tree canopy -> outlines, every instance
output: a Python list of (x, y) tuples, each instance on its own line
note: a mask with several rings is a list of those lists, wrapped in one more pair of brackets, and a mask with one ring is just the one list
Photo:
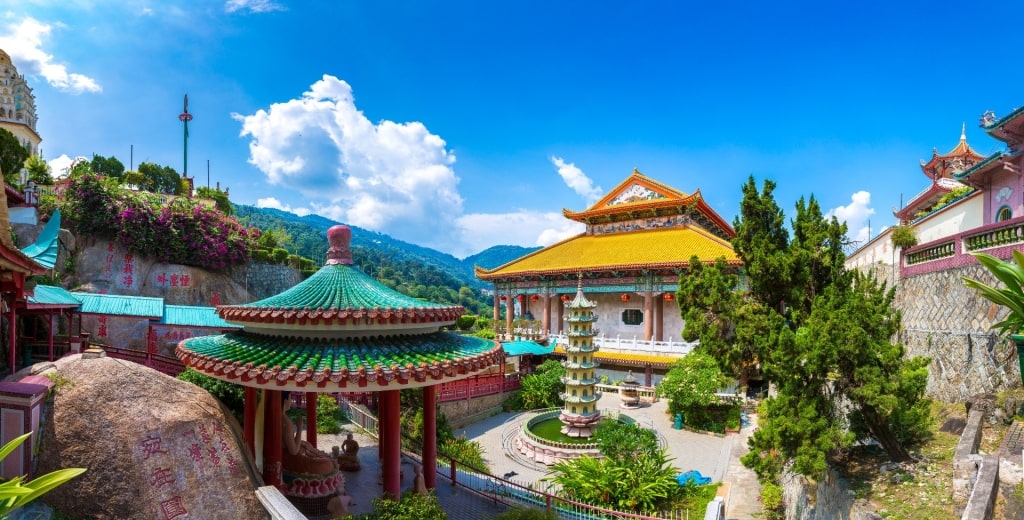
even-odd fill
[[(735, 333), (730, 340), (749, 346), (778, 392), (763, 403), (758, 429), (750, 440), (752, 451), (742, 460), (765, 480), (772, 480), (789, 460), (796, 472), (816, 477), (827, 465), (828, 458), (858, 439), (870, 437), (878, 441), (894, 461), (910, 458), (906, 447), (924, 439), (930, 419), (927, 400), (923, 396), (929, 359), (904, 357), (903, 345), (892, 341), (900, 327), (901, 315), (892, 308), (892, 293), (872, 277), (844, 269), (846, 226), (833, 217), (826, 218), (815, 198), (799, 199), (789, 232), (785, 226), (785, 217), (772, 196), (775, 184), (767, 179), (759, 191), (752, 176), (744, 186), (740, 214), (733, 225), (738, 233), (732, 244), (744, 265), (749, 282), (748, 300), (736, 306), (734, 297), (719, 296), (723, 304), (702, 302), (704, 309), (725, 309), (718, 314), (734, 321)], [(726, 353), (735, 351), (727, 336), (717, 348)], [(689, 300), (680, 296), (680, 305)]]
[(5, 182), (9, 184), (19, 184), (18, 179), (25, 162), (30, 157), (30, 151), (20, 142), (14, 134), (5, 129), (0, 129), (0, 171), (2, 171)]

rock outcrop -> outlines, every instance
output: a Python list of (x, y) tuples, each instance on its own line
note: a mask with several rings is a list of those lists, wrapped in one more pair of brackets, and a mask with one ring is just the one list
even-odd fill
[(43, 500), (62, 513), (76, 518), (127, 519), (201, 518), (206, 519), (262, 519), (269, 518), (253, 492), (263, 483), (245, 449), (238, 423), (218, 401), (202, 389), (131, 362), (104, 357), (90, 359), (74, 356), (56, 361), (55, 396), (43, 424), (36, 475), (72, 466), (88, 468), (84, 474), (47, 494)]

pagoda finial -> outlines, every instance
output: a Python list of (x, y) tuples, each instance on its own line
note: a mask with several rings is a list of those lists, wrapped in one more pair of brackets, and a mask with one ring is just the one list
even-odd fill
[(329, 247), (327, 254), (327, 259), (324, 265), (353, 265), (352, 255), (350, 247), (351, 235), (351, 231), (349, 227), (344, 225), (337, 225), (330, 228), (327, 232)]
[(966, 141), (966, 134), (965, 132), (966, 126), (964, 121), (962, 124), (962, 131), (960, 139), (962, 141)]

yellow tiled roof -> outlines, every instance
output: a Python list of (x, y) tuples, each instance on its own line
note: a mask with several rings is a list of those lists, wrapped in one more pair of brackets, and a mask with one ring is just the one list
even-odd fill
[[(683, 356), (676, 356), (639, 353), (614, 352), (606, 351), (599, 351), (594, 354), (595, 360), (613, 363), (636, 365), (641, 365), (651, 364), (657, 366), (667, 366), (671, 365)], [(552, 353), (565, 355), (564, 347), (557, 345)]]
[(575, 272), (582, 270), (605, 270), (686, 266), (692, 255), (696, 255), (704, 262), (711, 262), (723, 255), (729, 263), (738, 263), (739, 259), (729, 243), (697, 227), (685, 227), (593, 235), (579, 235), (537, 251), (492, 270), (476, 269), (476, 276), (484, 280), (500, 278), (511, 275)]

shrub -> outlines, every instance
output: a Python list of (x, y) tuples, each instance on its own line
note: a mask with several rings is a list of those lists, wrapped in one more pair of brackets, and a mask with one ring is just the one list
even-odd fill
[(277, 264), (285, 264), (288, 258), (290, 253), (285, 249), (280, 248), (276, 248), (272, 250), (271, 255), (273, 262)]
[(178, 375), (177, 379), (194, 384), (205, 390), (215, 397), (229, 409), (235, 417), (241, 420), (244, 415), (244, 388), (239, 385), (223, 381), (206, 375), (191, 368), (186, 368), (185, 371)]
[(446, 513), (433, 493), (422, 495), (412, 492), (407, 492), (398, 500), (387, 498), (374, 498), (372, 502), (374, 509), (373, 513), (357, 516), (363, 520), (443, 520), (448, 518)]
[(343, 413), (336, 400), (332, 395), (326, 394), (317, 394), (317, 432), (324, 434), (338, 434), (341, 430), (341, 422), (343, 419)]
[(765, 514), (765, 518), (770, 519), (779, 519), (783, 518), (784, 501), (782, 495), (782, 487), (770, 482), (762, 484), (759, 499)]
[(489, 329), (493, 329), (493, 319), (488, 317), (480, 316), (476, 320), (475, 326), (477, 330)]
[(912, 226), (908, 225), (899, 225), (894, 227), (893, 227), (890, 239), (891, 242), (894, 247), (905, 249), (917, 245), (918, 241), (916, 235)]
[(494, 330), (490, 329), (486, 329), (477, 331), (472, 335), (479, 337), (492, 340), (496, 338), (496, 334)]
[(528, 508), (519, 506), (515, 506), (507, 511), (496, 516), (494, 520), (557, 520), (561, 517), (551, 509)]
[(475, 325), (477, 321), (477, 317), (472, 315), (463, 315), (458, 318), (456, 324), (457, 328), (461, 331), (468, 331)]

